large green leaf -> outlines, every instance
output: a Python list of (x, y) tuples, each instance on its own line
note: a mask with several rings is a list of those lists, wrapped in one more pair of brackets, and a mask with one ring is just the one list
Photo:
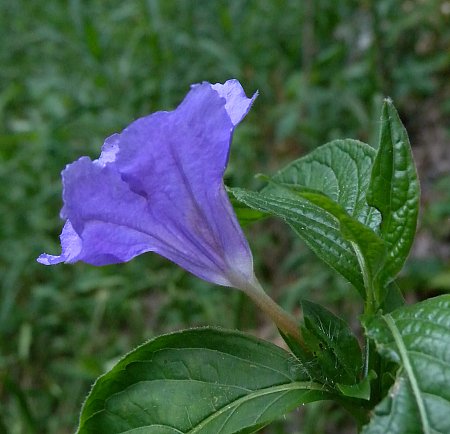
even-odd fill
[[(366, 194), (375, 153), (371, 147), (361, 142), (349, 140), (337, 140), (318, 148), (306, 156), (290, 164), (273, 177), (274, 182), (260, 192), (252, 192), (239, 189), (230, 190), (236, 198), (248, 206), (263, 212), (278, 216), (287, 222), (293, 229), (318, 256), (352, 283), (365, 298), (365, 284), (357, 256), (348, 235), (343, 233), (339, 219), (320, 204), (299, 194), (283, 194), (280, 184), (288, 190), (299, 191), (306, 189), (313, 195), (314, 191), (322, 193), (330, 199), (328, 203), (336, 203), (342, 215), (348, 215), (350, 219), (367, 226), (376, 232), (380, 223), (380, 214), (376, 209), (367, 205)], [(366, 246), (372, 245), (366, 242)]]
[(380, 138), (378, 152), (373, 167), (370, 184), (367, 195), (368, 202), (382, 213), (381, 235), (388, 245), (388, 256), (379, 279), (383, 287), (386, 282), (393, 279), (401, 269), (408, 255), (415, 235), (419, 205), (419, 183), (407, 133), (391, 100), (385, 100), (382, 111)]
[(450, 295), (444, 295), (410, 306), (401, 308), (389, 314), (371, 318), (364, 323), (368, 336), (375, 341), (381, 355), (400, 365), (397, 378), (388, 395), (374, 410), (373, 418), (363, 431), (364, 434), (450, 434)]
[(311, 381), (298, 361), (292, 355), (272, 344), (238, 332), (207, 328), (184, 331), (159, 337), (139, 347), (130, 353), (109, 372), (97, 380), (83, 407), (80, 419), (79, 434), (100, 433), (178, 434), (182, 433), (211, 434), (228, 434), (240, 432), (251, 432), (269, 423), (300, 404), (324, 398), (326, 394), (323, 385)]

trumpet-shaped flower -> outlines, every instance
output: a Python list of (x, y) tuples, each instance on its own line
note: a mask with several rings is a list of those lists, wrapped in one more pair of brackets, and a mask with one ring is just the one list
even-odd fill
[(174, 111), (158, 112), (134, 121), (119, 134), (115, 134), (106, 139), (100, 157), (93, 161), (85, 156), (67, 166), (62, 173), (64, 205), (60, 216), (66, 220), (61, 236), (62, 253), (58, 256), (43, 254), (37, 259), (40, 263), (48, 265), (81, 261), (95, 265), (103, 265), (128, 261), (138, 255), (151, 251), (160, 254), (201, 278), (214, 283), (244, 289), (255, 282), (251, 251), (239, 225), (223, 185), (223, 175), (227, 164), (230, 145), (234, 129), (248, 112), (254, 99), (247, 98), (238, 80), (230, 80), (223, 84), (204, 83), (193, 86), (183, 101)]
[(36, 260), (45, 265), (83, 261), (97, 266), (128, 261), (145, 252), (153, 251), (167, 258), (199, 277), (210, 282), (243, 290), (263, 311), (267, 313), (282, 331), (303, 343), (295, 320), (278, 306), (264, 291), (254, 275), (252, 254), (232, 208), (223, 184), (223, 175), (227, 165), (231, 141), (235, 126), (247, 115), (255, 97), (247, 98), (238, 80), (230, 80), (223, 84), (204, 83), (193, 86), (181, 104), (172, 112), (158, 112), (134, 121), (119, 134), (114, 134), (105, 140), (100, 157), (95, 161), (83, 156), (62, 171), (64, 204), (60, 216), (66, 220), (61, 236), (62, 253), (58, 256), (43, 254)]

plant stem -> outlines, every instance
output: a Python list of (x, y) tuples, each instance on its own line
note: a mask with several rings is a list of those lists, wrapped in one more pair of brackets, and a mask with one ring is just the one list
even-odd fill
[(363, 370), (363, 378), (366, 378), (369, 372), (369, 368), (370, 348), (370, 341), (368, 337), (366, 336), (364, 340), (364, 352), (363, 357), (364, 361)]
[(295, 339), (303, 347), (305, 347), (304, 341), (301, 335), (299, 326), (294, 317), (280, 307), (264, 290), (257, 279), (255, 278), (253, 282), (242, 289), (262, 311), (268, 315), (281, 331)]

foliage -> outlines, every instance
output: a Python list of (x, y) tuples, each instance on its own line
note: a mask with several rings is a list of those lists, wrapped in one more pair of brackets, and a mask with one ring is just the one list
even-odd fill
[(254, 429), (265, 425), (281, 412), (327, 396), (322, 384), (313, 383), (289, 353), (272, 344), (235, 332), (210, 329), (196, 329), (159, 337), (134, 350), (108, 373), (97, 381), (91, 393), (95, 399), (88, 399), (81, 414), (79, 432), (91, 433), (106, 432), (117, 433), (141, 427), (149, 433), (235, 433), (244, 427)]
[[(339, 265), (343, 255), (349, 255), (348, 268), (362, 278), (361, 289), (349, 278), (360, 292), (364, 303), (365, 348), (363, 358), (358, 341), (346, 323), (319, 305), (306, 301), (302, 303), (304, 322), (299, 324), (300, 336), (281, 334), (295, 357), (278, 350), (285, 371), (271, 364), (275, 347), (263, 342), (251, 342), (250, 337), (220, 330), (194, 330), (157, 338), (133, 351), (97, 381), (83, 406), (78, 433), (110, 432), (121, 433), (137, 430), (149, 433), (231, 433), (254, 432), (301, 403), (324, 399), (335, 399), (351, 412), (363, 432), (371, 434), (388, 430), (399, 434), (420, 433), (446, 433), (450, 427), (450, 398), (446, 386), (450, 377), (447, 346), (450, 342), (449, 311), (450, 297), (442, 296), (411, 306), (397, 306), (398, 302), (387, 296), (392, 289), (390, 285), (407, 256), (415, 233), (419, 202), (419, 187), (408, 136), (390, 99), (383, 104), (378, 152), (374, 156), (363, 143), (355, 141), (335, 141), (314, 151), (311, 155), (298, 160), (269, 180), (269, 186), (261, 191), (230, 190), (237, 200), (262, 213), (281, 217), (304, 239), (325, 262)], [(371, 168), (370, 176), (361, 169), (366, 160)], [(334, 228), (333, 237), (328, 237), (326, 228)], [(314, 248), (317, 238), (323, 242), (318, 249)], [(388, 377), (395, 374), (396, 380), (393, 385)], [(292, 365), (297, 375), (292, 377)], [(371, 210), (369, 202), (377, 207)]]
[(450, 395), (447, 387), (450, 376), (450, 359), (448, 355), (448, 342), (450, 319), (448, 313), (450, 306), (450, 298), (448, 295), (430, 299), (416, 305), (397, 310), (390, 314), (369, 318), (365, 325), (368, 335), (376, 342), (378, 349), (383, 356), (402, 366), (388, 396), (375, 408), (373, 420), (362, 432), (368, 434), (381, 432), (404, 433), (444, 433), (450, 431)]

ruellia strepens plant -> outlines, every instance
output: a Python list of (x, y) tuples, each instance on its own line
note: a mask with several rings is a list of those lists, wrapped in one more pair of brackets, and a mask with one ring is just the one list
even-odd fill
[[(336, 400), (354, 417), (360, 433), (419, 434), (450, 434), (450, 296), (444, 295), (407, 306), (394, 280), (405, 263), (415, 235), (419, 206), (419, 184), (408, 137), (391, 99), (384, 100), (378, 148), (350, 139), (331, 141), (265, 178), (267, 186), (258, 191), (225, 187), (223, 181), (234, 130), (249, 111), (257, 95), (248, 98), (237, 79), (222, 84), (194, 84), (180, 105), (171, 112), (158, 112), (139, 119), (105, 140), (98, 160), (82, 157), (62, 170), (64, 205), (60, 215), (65, 221), (61, 236), (61, 255), (42, 254), (37, 260), (46, 265), (81, 261), (97, 266), (129, 261), (137, 255), (155, 251), (203, 280), (242, 291), (274, 322), (290, 351), (236, 330), (227, 330), (211, 327), (186, 330), (154, 338), (128, 353), (108, 372), (97, 379), (82, 408), (77, 433), (214, 434), (253, 433), (300, 405), (319, 400)], [(251, 223), (270, 216), (280, 218), (325, 262), (358, 290), (362, 305), (360, 341), (346, 322), (321, 305), (300, 299), (302, 318), (298, 319), (282, 309), (264, 290), (255, 275), (251, 250), (239, 222)]]

